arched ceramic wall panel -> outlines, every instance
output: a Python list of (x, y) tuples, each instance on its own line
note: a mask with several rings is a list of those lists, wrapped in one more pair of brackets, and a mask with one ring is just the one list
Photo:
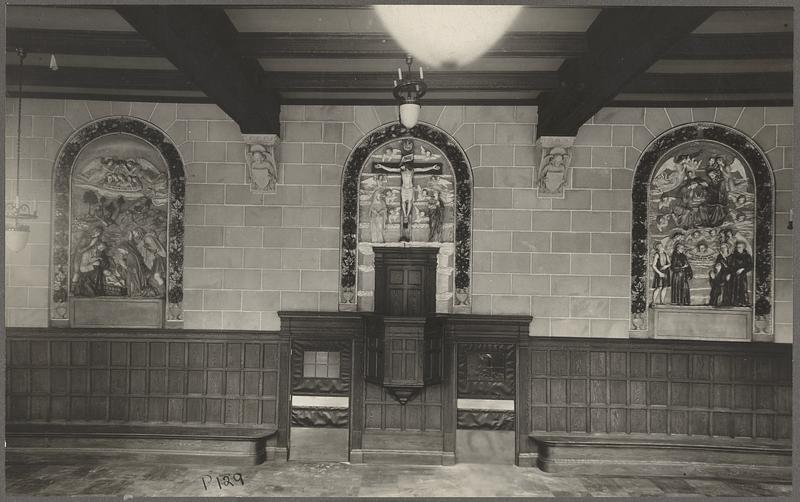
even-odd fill
[(377, 128), (367, 135), (354, 148), (344, 165), (342, 181), (341, 250), (339, 296), (339, 309), (343, 311), (358, 311), (359, 294), (370, 294), (359, 286), (359, 199), (361, 175), (372, 155), (391, 143), (408, 137), (432, 145), (445, 156), (455, 181), (453, 204), (454, 210), (452, 256), (453, 293), (451, 307), (447, 311), (466, 312), (471, 311), (471, 236), (472, 182), (471, 169), (466, 155), (455, 139), (441, 129), (425, 123), (421, 123), (409, 130), (397, 122)]
[[(772, 170), (766, 156), (752, 139), (735, 129), (717, 123), (699, 122), (679, 126), (667, 131), (652, 141), (641, 155), (634, 176), (632, 194), (631, 285), (631, 335), (644, 336), (649, 328), (648, 316), (655, 286), (651, 272), (654, 244), (663, 233), (686, 234), (684, 249), (697, 244), (699, 253), (703, 252), (703, 239), (723, 239), (716, 234), (731, 230), (732, 244), (742, 241), (753, 258), (752, 277), (747, 299), (730, 306), (743, 308), (740, 302), (753, 310), (753, 339), (768, 340), (773, 334), (772, 316), (774, 216), (774, 182)], [(720, 176), (716, 183), (723, 187), (724, 201), (715, 201), (705, 198), (712, 194), (716, 197), (714, 176)], [(691, 190), (698, 187), (704, 194), (701, 202), (693, 203)], [(702, 296), (693, 294), (690, 303), (694, 307), (702, 307), (705, 300)], [(712, 157), (723, 159), (717, 168), (709, 162)], [(725, 187), (739, 183), (742, 188), (732, 192)], [(702, 176), (694, 176), (693, 169), (704, 172)], [(659, 183), (670, 184), (662, 190), (657, 187)], [(699, 242), (690, 241), (693, 234), (697, 234)], [(691, 185), (693, 177), (700, 185)], [(740, 176), (734, 176), (736, 169), (741, 171)], [(676, 247), (680, 239), (672, 239)], [(665, 162), (674, 162), (673, 169)]]
[[(154, 154), (149, 163), (146, 159), (133, 159), (133, 163), (126, 163), (128, 159), (116, 159), (113, 154), (95, 159), (98, 169), (113, 170), (138, 170), (134, 178), (141, 178), (141, 169), (154, 169), (154, 165), (161, 164), (165, 167), (166, 185), (163, 193), (150, 194), (148, 198), (153, 203), (166, 205), (166, 238), (159, 252), (163, 255), (165, 272), (163, 291), (153, 294), (162, 300), (162, 317), (165, 325), (175, 327), (182, 325), (185, 179), (184, 166), (178, 151), (168, 136), (155, 126), (143, 120), (131, 117), (108, 117), (88, 123), (74, 132), (63, 145), (57, 157), (54, 169), (53, 183), (51, 276), (50, 325), (70, 326), (70, 300), (74, 293), (71, 261), (74, 257), (76, 243), (72, 243), (73, 210), (72, 203), (75, 169), (78, 162), (82, 160), (81, 154), (98, 142), (114, 136), (126, 139), (129, 144), (141, 143), (150, 148)], [(117, 184), (133, 184), (142, 191), (138, 180), (128, 180)], [(104, 165), (103, 159), (115, 159)]]

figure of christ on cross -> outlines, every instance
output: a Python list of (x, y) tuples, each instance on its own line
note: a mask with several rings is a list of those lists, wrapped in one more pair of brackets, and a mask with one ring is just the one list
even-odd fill
[(413, 177), (415, 173), (422, 172), (441, 171), (441, 163), (429, 164), (418, 164), (413, 162), (414, 156), (413, 154), (404, 155), (398, 167), (392, 167), (382, 163), (374, 162), (374, 169), (394, 173), (399, 173), (401, 177), (401, 205), (404, 217), (404, 224), (407, 225), (414, 201), (414, 192)]

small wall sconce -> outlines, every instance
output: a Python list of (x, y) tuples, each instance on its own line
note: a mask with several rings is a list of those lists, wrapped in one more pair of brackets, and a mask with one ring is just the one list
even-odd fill
[(59, 68), (57, 63), (55, 54), (51, 54), (50, 62), (49, 66), (50, 70), (55, 71), (57, 71)]
[(789, 214), (789, 218), (787, 226), (787, 229), (792, 230), (793, 228), (793, 209), (790, 209)]

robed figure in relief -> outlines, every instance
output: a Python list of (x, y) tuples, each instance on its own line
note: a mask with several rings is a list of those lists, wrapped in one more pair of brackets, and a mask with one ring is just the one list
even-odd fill
[(677, 243), (672, 254), (670, 262), (670, 269), (671, 275), (670, 279), (671, 295), (671, 303), (674, 305), (690, 305), (691, 301), (689, 282), (693, 277), (693, 272), (690, 264), (688, 258), (685, 253), (685, 247), (683, 243)]
[(748, 283), (747, 274), (753, 269), (753, 258), (747, 250), (745, 241), (737, 241), (736, 248), (730, 256), (729, 261), (729, 270), (730, 278), (728, 283), (729, 293), (729, 305), (740, 307), (745, 307), (750, 305), (748, 290)]
[(385, 199), (384, 191), (380, 189), (376, 189), (373, 193), (371, 204), (369, 209), (370, 219), (370, 235), (372, 243), (383, 243), (385, 240), (384, 234), (387, 217), (387, 207)]
[(730, 246), (726, 243), (720, 244), (720, 251), (716, 258), (714, 264), (709, 272), (710, 292), (709, 304), (716, 307), (729, 305), (728, 290), (727, 284), (730, 277), (730, 269), (729, 265), (730, 257)]
[(444, 205), (441, 199), (440, 193), (437, 191), (433, 191), (433, 197), (428, 202), (428, 212), (430, 220), (429, 239), (430, 242), (440, 242), (442, 239), (442, 234), (444, 219)]

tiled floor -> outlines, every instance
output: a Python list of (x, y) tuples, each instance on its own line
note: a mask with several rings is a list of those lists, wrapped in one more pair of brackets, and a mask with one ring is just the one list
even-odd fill
[[(584, 477), (548, 475), (537, 469), (495, 465), (459, 464), (451, 467), (382, 465), (378, 464), (354, 465), (343, 463), (290, 463), (269, 463), (258, 466), (212, 470), (203, 467), (178, 465), (144, 465), (116, 464), (66, 466), (37, 463), (7, 465), (6, 470), (8, 494), (45, 496), (60, 495), (87, 495), (180, 496), (196, 497), (205, 496), (364, 496), (368, 497), (395, 496), (409, 497), (528, 496), (790, 496), (791, 484), (737, 480), (695, 479), (656, 477)], [(240, 473), (244, 484), (236, 482), (226, 487), (224, 477), (217, 482), (217, 475)]]

